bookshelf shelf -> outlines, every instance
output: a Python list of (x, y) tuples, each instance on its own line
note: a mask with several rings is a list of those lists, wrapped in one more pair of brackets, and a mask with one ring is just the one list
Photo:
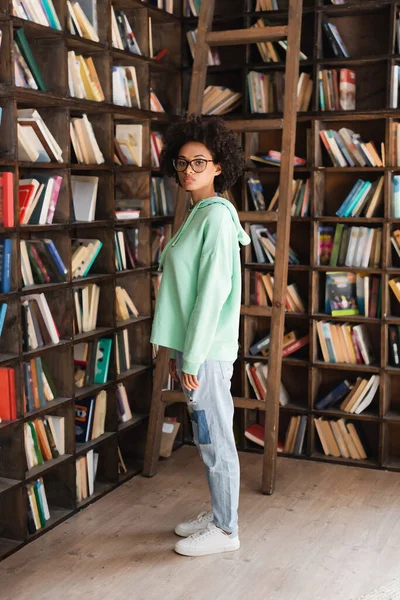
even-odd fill
[(73, 458), (72, 454), (64, 454), (57, 458), (51, 459), (26, 471), (25, 476), (25, 481), (29, 481), (37, 478), (57, 467), (61, 464), (72, 460)]
[(85, 443), (76, 443), (76, 451), (75, 453), (77, 457), (83, 454), (87, 453), (87, 451), (115, 436), (115, 432), (106, 432), (99, 437), (89, 441)]

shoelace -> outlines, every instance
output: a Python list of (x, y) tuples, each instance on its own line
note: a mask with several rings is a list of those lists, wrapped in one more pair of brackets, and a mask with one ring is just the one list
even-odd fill
[(202, 522), (204, 519), (205, 521), (208, 514), (210, 514), (206, 511), (203, 511), (196, 517), (190, 520), (190, 523), (198, 522)]
[(213, 532), (213, 528), (207, 526), (207, 528), (200, 531), (192, 535), (191, 538), (192, 540), (196, 540), (200, 538), (201, 537), (205, 537), (209, 535)]

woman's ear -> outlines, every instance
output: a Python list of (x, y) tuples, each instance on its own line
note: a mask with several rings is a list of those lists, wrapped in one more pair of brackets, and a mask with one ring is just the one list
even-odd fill
[(222, 172), (222, 168), (220, 164), (216, 164), (215, 167), (216, 171), (215, 172), (215, 176), (217, 176), (221, 174)]

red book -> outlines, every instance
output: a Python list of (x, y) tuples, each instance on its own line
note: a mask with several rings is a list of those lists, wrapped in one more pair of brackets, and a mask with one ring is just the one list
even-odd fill
[(11, 172), (3, 172), (0, 178), (0, 194), (2, 201), (3, 223), (5, 227), (14, 227), (14, 212), (13, 173)]
[[(245, 437), (251, 441), (263, 447), (264, 447), (264, 427), (259, 424), (253, 424), (246, 429), (245, 433)], [(283, 443), (278, 440), (278, 444), (277, 449), (278, 452), (283, 452)]]
[(377, 314), (378, 301), (379, 287), (379, 278), (377, 277), (373, 277), (372, 279), (372, 283), (370, 297), (369, 310), (368, 315), (372, 318), (376, 318)]
[[(13, 369), (5, 368), (0, 368), (0, 418), (3, 420), (12, 420), (16, 418), (15, 395), (15, 388), (11, 391), (10, 382), (10, 376), (9, 371), (13, 371)], [(14, 382), (12, 377), (12, 379), (12, 385)]]
[(20, 214), (19, 223), (23, 225), (25, 214), (31, 202), (37, 191), (38, 187), (32, 184), (24, 184), (19, 186), (19, 202)]
[(285, 357), (295, 352), (309, 343), (309, 334), (308, 334), (303, 337), (290, 344), (283, 349), (282, 353), (282, 357)]
[(355, 110), (356, 106), (356, 75), (353, 70), (342, 68), (344, 69), (340, 69), (340, 109), (345, 110)]
[(265, 392), (262, 386), (257, 374), (255, 366), (251, 366), (250, 369), (254, 382), (257, 388), (258, 393), (261, 399), (265, 399)]
[(8, 373), (9, 377), (10, 402), (10, 405), (11, 419), (14, 420), (17, 418), (16, 409), (15, 382), (15, 372), (13, 368), (10, 368)]

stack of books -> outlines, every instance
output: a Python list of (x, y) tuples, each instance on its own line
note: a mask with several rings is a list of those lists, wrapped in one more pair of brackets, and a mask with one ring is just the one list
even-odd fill
[(204, 91), (202, 111), (202, 114), (207, 115), (223, 115), (228, 113), (240, 106), (242, 99), (242, 95), (240, 92), (236, 92), (228, 87), (208, 85)]
[(72, 249), (72, 265), (71, 270), (73, 279), (87, 276), (95, 261), (103, 245), (101, 241), (97, 239), (78, 239), (73, 240)]
[(333, 166), (338, 167), (353, 167), (357, 166), (362, 167), (380, 167), (384, 166), (384, 143), (381, 144), (381, 149), (382, 159), (379, 155), (372, 141), (366, 143), (362, 141), (360, 135), (345, 127), (338, 130), (320, 130), (320, 136), (323, 144), (332, 162)]
[(93, 450), (90, 450), (84, 455), (76, 459), (76, 491), (77, 501), (80, 502), (90, 497), (94, 494), (94, 486), (96, 478), (99, 456), (100, 455)]
[(17, 87), (30, 88), (36, 90), (47, 91), (47, 89), (35, 59), (33, 55), (29, 44), (24, 32), (23, 28), (15, 29), (15, 38), (13, 45), (14, 82)]
[(360, 315), (372, 318), (380, 318), (381, 312), (381, 280), (379, 276), (371, 276), (363, 274), (358, 274), (346, 272), (327, 272), (326, 277), (325, 300), (325, 312), (334, 316), (344, 317), (349, 316)]
[[(258, 263), (262, 264), (267, 262), (274, 265), (276, 248), (276, 233), (271, 233), (268, 228), (258, 224), (250, 226), (250, 234), (256, 257)], [(300, 260), (294, 251), (289, 247), (289, 264), (295, 265), (300, 264)]]
[(343, 419), (335, 420), (327, 420), (321, 417), (319, 418), (314, 418), (314, 423), (325, 455), (337, 457), (349, 458), (357, 460), (366, 459), (367, 455), (358, 434), (354, 424), (347, 422)]
[(318, 264), (334, 266), (360, 267), (367, 268), (367, 267), (378, 268), (380, 263), (381, 256), (382, 228), (371, 228), (360, 226), (355, 226), (349, 227), (341, 223), (334, 226), (319, 226), (318, 231)]
[(24, 436), (26, 460), (28, 470), (34, 467), (61, 455), (57, 444), (58, 440), (53, 434), (54, 425), (52, 428), (52, 416), (48, 416), (24, 423)]
[(27, 510), (28, 514), (27, 523), (27, 527), (29, 534), (33, 534), (45, 527), (46, 523), (51, 517), (46, 494), (43, 478), (40, 478), (35, 481), (27, 484), (26, 489), (28, 501), (28, 506)]
[(121, 50), (130, 52), (138, 55), (142, 55), (141, 51), (128, 19), (125, 12), (121, 10), (116, 10), (112, 5), (111, 10), (112, 34), (112, 43), (113, 47)]
[(19, 160), (33, 162), (54, 162), (63, 163), (63, 153), (61, 148), (38, 112), (34, 109), (18, 109), (18, 123), (17, 127), (18, 135), (18, 154)]
[[(284, 92), (284, 72), (278, 72), (271, 74), (254, 71), (249, 71), (247, 78), (247, 82), (249, 94), (250, 113), (264, 113), (283, 112)], [(300, 75), (297, 90), (297, 111), (308, 111), (312, 93), (313, 83), (309, 74), (303, 72)]]
[(67, 25), (69, 33), (73, 35), (77, 35), (86, 39), (96, 42), (100, 41), (95, 29), (82, 8), (79, 2), (71, 2), (68, 0), (66, 1), (68, 14), (67, 17)]
[(92, 331), (96, 329), (100, 292), (100, 288), (97, 284), (93, 284), (74, 288), (74, 303), (75, 307), (74, 324), (74, 332), (77, 334)]
[[(259, 163), (265, 166), (265, 165), (280, 166), (281, 164), (281, 151), (271, 150), (267, 154), (253, 155), (249, 158), (256, 163)], [(294, 159), (294, 167), (303, 167), (307, 164), (305, 159), (295, 156)]]
[(156, 168), (160, 168), (160, 157), (163, 146), (163, 140), (161, 132), (152, 131), (150, 139), (151, 159), (151, 163), (152, 167)]
[(50, 27), (61, 31), (62, 29), (59, 19), (54, 7), (52, 0), (45, 0), (43, 3), (38, 0), (31, 0), (23, 2), (20, 0), (12, 0), (12, 7), (13, 15), (22, 19), (28, 20), (46, 27)]
[(298, 415), (291, 417), (288, 428), (286, 434), (283, 448), (283, 452), (288, 454), (301, 455), (303, 452), (304, 447), (305, 437), (307, 422), (307, 415)]
[(0, 422), (3, 421), (15, 420), (17, 417), (16, 398), (15, 383), (15, 375), (14, 368), (2, 367), (0, 370)]
[[(285, 307), (286, 311), (291, 312), (305, 313), (306, 311), (304, 304), (301, 298), (297, 287), (295, 283), (292, 283), (287, 286), (285, 301)], [(259, 298), (261, 307), (267, 305), (272, 306), (273, 300), (273, 291), (274, 277), (269, 273), (264, 274), (262, 273), (258, 273), (260, 282), (261, 281), (264, 287), (259, 290), (260, 293)]]
[(135, 66), (130, 66), (126, 67), (120, 66), (113, 66), (112, 71), (113, 97), (113, 103), (120, 106), (131, 107), (140, 109), (141, 107), (139, 91)]
[(42, 292), (41, 294), (25, 295), (21, 307), (22, 313), (23, 349), (26, 351), (34, 350), (48, 344), (58, 344), (60, 340), (60, 336), (45, 296)]
[[(268, 365), (260, 362), (248, 363), (245, 363), (246, 374), (258, 400), (263, 401), (266, 399), (267, 387)], [(289, 403), (289, 396), (282, 382), (280, 383), (280, 405), (284, 406)]]
[(325, 18), (322, 18), (322, 28), (325, 35), (330, 45), (335, 56), (343, 58), (348, 58), (350, 57), (345, 45), (338, 30), (336, 26)]
[(20, 240), (21, 258), (21, 267), (23, 282), (25, 287), (37, 284), (50, 283), (60, 283), (66, 281), (68, 271), (52, 239), (32, 240)]
[(369, 365), (375, 361), (375, 355), (371, 344), (366, 326), (363, 324), (353, 326), (347, 323), (344, 324), (332, 323), (324, 321), (317, 321), (317, 328), (318, 337), (324, 361), (330, 363), (364, 364)]
[(99, 165), (104, 163), (105, 161), (104, 157), (100, 149), (94, 132), (93, 127), (86, 114), (83, 114), (81, 118), (72, 118), (70, 124), (70, 132), (72, 145), (76, 159), (79, 164), (90, 164)]
[(50, 375), (47, 365), (41, 357), (36, 357), (28, 361), (23, 363), (24, 400), (25, 412), (30, 412), (47, 406), (47, 403), (52, 401), (57, 395), (53, 380)]
[(324, 69), (319, 72), (319, 103), (321, 111), (356, 110), (356, 75), (354, 71), (346, 68), (340, 69), (331, 69), (333, 70)]
[[(277, 42), (258, 42), (257, 47), (261, 56), (262, 60), (265, 62), (276, 62), (274, 63), (282, 62), (282, 58), (280, 56), (278, 52), (278, 48), (284, 51), (284, 58), (287, 51), (287, 40), (280, 40)], [(264, 19), (258, 19), (256, 23), (252, 27), (259, 28), (263, 28), (271, 25)], [(299, 60), (307, 60), (307, 56), (302, 52), (300, 50), (299, 55)]]
[(74, 215), (74, 220), (80, 222), (92, 222), (95, 218), (96, 207), (99, 178), (95, 176), (85, 176), (71, 175), (71, 187)]
[(358, 217), (363, 216), (369, 218), (375, 216), (379, 207), (381, 206), (383, 199), (383, 188), (384, 178), (382, 177), (373, 182), (358, 179), (335, 214), (338, 216), (346, 218), (351, 217)]
[(117, 385), (116, 395), (117, 393), (117, 408), (118, 418), (121, 423), (123, 423), (131, 420), (133, 416), (131, 410), (127, 393), (124, 384), (121, 383)]
[(14, 175), (12, 172), (4, 171), (0, 173), (0, 225), (6, 227), (14, 227)]
[(98, 393), (96, 397), (90, 396), (75, 401), (75, 438), (77, 443), (84, 443), (97, 438), (104, 434), (105, 426), (105, 421), (107, 409), (107, 392), (103, 390)]
[(63, 176), (44, 176), (35, 175), (34, 178), (19, 180), (19, 221), (20, 225), (41, 224), (52, 224), (55, 212), (63, 179)]
[(138, 124), (125, 124), (123, 125), (116, 125), (115, 140), (114, 140), (118, 158), (119, 158), (122, 164), (128, 165), (128, 164), (142, 167), (142, 154), (143, 126)]
[(74, 345), (75, 386), (79, 388), (94, 384), (103, 384), (107, 383), (112, 344), (112, 340), (107, 338), (100, 338), (100, 339), (84, 343), (79, 343)]
[(116, 371), (118, 375), (123, 373), (127, 371), (131, 368), (131, 360), (129, 346), (129, 338), (128, 329), (125, 328), (115, 333), (116, 360)]
[[(282, 345), (282, 356), (283, 358), (296, 352), (309, 344), (309, 334), (300, 337), (296, 331), (291, 331), (284, 334)], [(269, 354), (270, 334), (268, 333), (267, 335), (253, 344), (249, 349), (250, 354), (254, 356), (261, 354), (263, 356), (267, 358)]]
[(68, 51), (68, 70), (69, 92), (72, 97), (94, 101), (101, 102), (105, 99), (101, 84), (93, 61), (92, 57), (85, 58), (80, 55), (76, 55), (74, 51)]
[(340, 410), (348, 413), (357, 414), (361, 414), (373, 401), (378, 391), (379, 387), (380, 379), (379, 375), (372, 375), (369, 379), (358, 377), (354, 384), (347, 380), (343, 380), (332, 390), (322, 398), (316, 401), (315, 405), (315, 409), (322, 411), (335, 407), (341, 401)]
[(115, 290), (116, 296), (116, 316), (119, 321), (125, 321), (132, 318), (136, 318), (139, 316), (139, 312), (125, 288), (121, 286), (116, 286)]
[[(216, 66), (221, 64), (221, 61), (218, 49), (214, 47), (209, 48), (208, 55), (208, 59), (207, 66)], [(195, 30), (190, 30), (186, 32), (186, 35), (188, 43), (192, 58), (194, 59), (196, 45), (197, 29)]]

